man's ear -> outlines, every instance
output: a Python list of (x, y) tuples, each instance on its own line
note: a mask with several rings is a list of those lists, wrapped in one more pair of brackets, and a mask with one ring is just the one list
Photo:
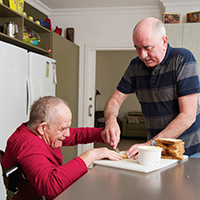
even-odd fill
[(43, 122), (39, 124), (37, 128), (37, 133), (38, 131), (39, 135), (44, 135), (44, 133), (47, 127), (47, 123), (45, 122)]
[(168, 38), (169, 37), (165, 36), (163, 38), (163, 45), (166, 49), (168, 45)]

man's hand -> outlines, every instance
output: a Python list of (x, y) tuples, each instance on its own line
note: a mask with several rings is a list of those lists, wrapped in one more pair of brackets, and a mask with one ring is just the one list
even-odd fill
[(124, 94), (120, 92), (116, 89), (112, 96), (109, 99), (105, 107), (104, 112), (104, 116), (106, 121), (105, 124), (105, 129), (103, 133), (102, 131), (102, 135), (101, 135), (104, 142), (111, 145), (115, 149), (116, 149), (120, 139), (120, 129), (118, 124), (117, 121), (118, 112), (121, 105), (128, 95), (129, 94)]
[(101, 133), (101, 137), (104, 142), (104, 143), (108, 144), (114, 148), (112, 149), (116, 149), (118, 144), (120, 140), (120, 129), (118, 124), (116, 120), (111, 120), (113, 121), (108, 122), (108, 126), (106, 126), (104, 130)]
[(81, 154), (79, 157), (86, 163), (87, 167), (91, 165), (93, 161), (98, 160), (105, 158), (109, 158), (108, 159), (116, 161), (121, 160), (123, 159), (123, 155), (120, 154), (112, 150), (107, 149), (109, 148), (104, 147), (102, 148), (97, 148), (91, 149)]
[(128, 158), (129, 158), (133, 157), (135, 160), (138, 159), (138, 147), (141, 146), (150, 146), (151, 145), (149, 140), (148, 142), (139, 144), (135, 144), (130, 147), (127, 151)]

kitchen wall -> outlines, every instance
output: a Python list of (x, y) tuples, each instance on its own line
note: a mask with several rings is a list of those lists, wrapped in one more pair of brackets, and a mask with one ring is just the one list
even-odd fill
[[(63, 28), (63, 36), (65, 37), (66, 34), (65, 31), (67, 27), (73, 27), (75, 30), (75, 43), (80, 46), (79, 73), (79, 126), (83, 126), (83, 118), (84, 78), (84, 69), (88, 66), (85, 66), (85, 45), (89, 46), (91, 45), (112, 46), (114, 45), (119, 47), (128, 45), (128, 46), (132, 45), (132, 30), (138, 21), (144, 18), (149, 16), (156, 17), (162, 20), (162, 15), (164, 11), (171, 12), (177, 12), (181, 13), (181, 23), (185, 22), (185, 16), (187, 12), (191, 12), (200, 10), (200, 0), (190, 0), (192, 1), (184, 0), (158, 0), (158, 5), (156, 6), (128, 7), (130, 8), (111, 8), (89, 9), (78, 9), (56, 10), (50, 10), (46, 9), (46, 13), (52, 21), (53, 31), (56, 25)], [(44, 12), (46, 8), (38, 6), (38, 9)], [(34, 1), (27, 1), (31, 3)]]
[[(135, 50), (122, 51), (114, 50), (112, 51), (97, 51), (96, 60), (96, 88), (101, 94), (96, 96), (96, 110), (104, 110), (104, 107), (108, 99), (114, 91), (116, 87), (127, 67), (132, 59), (137, 56), (137, 54)], [(130, 94), (127, 98), (123, 103), (120, 109), (118, 117), (122, 120), (126, 115), (129, 111), (140, 111), (141, 109), (135, 94)]]
[(150, 7), (139, 8), (101, 9), (76, 10), (72, 10), (67, 13), (65, 11), (64, 13), (60, 12), (57, 16), (53, 13), (49, 16), (53, 23), (53, 27), (57, 25), (65, 30), (68, 27), (74, 27), (75, 31), (75, 43), (80, 46), (79, 75), (79, 126), (83, 125), (83, 108), (84, 87), (83, 89), (84, 81), (84, 68), (88, 66), (84, 66), (85, 58), (85, 45), (99, 45), (108, 47), (109, 46), (117, 45), (118, 47), (127, 45), (129, 46), (133, 45), (132, 40), (132, 31), (137, 22), (143, 18), (151, 16), (156, 17), (162, 19), (162, 15), (163, 11), (157, 6), (148, 6)]
[[(162, 20), (162, 16), (164, 11), (171, 12), (177, 12), (181, 13), (181, 22), (184, 22), (186, 13), (189, 12), (200, 10), (200, 1), (194, 0), (190, 1), (182, 0), (183, 1), (177, 0), (173, 1), (169, 0), (161, 0), (164, 6), (164, 7), (158, 4), (158, 6), (139, 7), (121, 8), (117, 9), (113, 8), (105, 9), (96, 9), (74, 10), (68, 10), (68, 12), (61, 12), (57, 13), (52, 12), (50, 16), (53, 22), (53, 26), (57, 25), (63, 28), (64, 31), (68, 27), (74, 27), (75, 31), (75, 43), (79, 45), (80, 49), (79, 84), (79, 126), (83, 125), (83, 111), (82, 104), (83, 106), (84, 88), (84, 70), (86, 66), (84, 65), (85, 59), (85, 45), (94, 45), (98, 46), (99, 45), (108, 47), (114, 45), (119, 47), (128, 45), (128, 46), (132, 45), (132, 31), (133, 27), (137, 24), (137, 22), (146, 17), (156, 17)], [(62, 35), (65, 36), (65, 31)]]

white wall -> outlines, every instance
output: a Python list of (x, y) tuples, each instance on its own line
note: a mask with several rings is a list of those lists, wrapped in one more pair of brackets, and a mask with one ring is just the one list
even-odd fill
[[(55, 16), (56, 15), (48, 16), (51, 18), (53, 27), (57, 26), (62, 27), (65, 29), (68, 27), (73, 27), (75, 30), (75, 42), (80, 48), (79, 85), (79, 126), (82, 126), (82, 118), (83, 112), (81, 108), (83, 102), (84, 68), (88, 66), (84, 66), (84, 55), (85, 57), (84, 46), (85, 44), (90, 45), (99, 45), (108, 47), (114, 45), (121, 46), (132, 45), (132, 31), (137, 22), (143, 18), (151, 16), (156, 17), (162, 19), (162, 12), (158, 6), (153, 6), (153, 7), (117, 9), (101, 10), (89, 10), (69, 12), (68, 14), (64, 13), (59, 13), (64, 15), (62, 16), (59, 15)], [(65, 33), (62, 34), (65, 36)]]
[(67, 27), (73, 27), (75, 30), (75, 43), (80, 46), (79, 87), (79, 126), (82, 126), (83, 122), (83, 110), (82, 106), (83, 102), (84, 69), (88, 66), (84, 66), (85, 57), (84, 45), (105, 45), (106, 47), (114, 45), (119, 47), (120, 46), (130, 46), (132, 43), (131, 37), (133, 28), (140, 19), (151, 16), (156, 17), (162, 20), (162, 16), (164, 11), (169, 12), (177, 12), (181, 13), (181, 23), (185, 22), (186, 13), (191, 12), (200, 11), (200, 0), (158, 0), (158, 5), (148, 6), (117, 8), (88, 9), (73, 9), (59, 10), (55, 9), (51, 10), (40, 2), (39, 1), (25, 0), (29, 4), (48, 15), (51, 20), (53, 29), (54, 30), (56, 25), (63, 28), (63, 35), (65, 38), (65, 31)]
[(67, 27), (73, 27), (75, 30), (75, 43), (80, 46), (79, 86), (79, 126), (83, 126), (83, 107), (82, 109), (84, 93), (83, 95), (84, 77), (84, 69), (88, 66), (84, 66), (85, 53), (84, 50), (84, 45), (99, 45), (108, 47), (109, 46), (128, 46), (132, 45), (132, 31), (133, 27), (137, 24), (137, 22), (146, 17), (150, 17), (151, 16), (156, 17), (162, 20), (162, 16), (164, 11), (169, 12), (177, 12), (181, 13), (181, 23), (185, 21), (186, 12), (190, 12), (200, 10), (200, 0), (185, 1), (187, 0), (177, 0), (173, 1), (169, 0), (160, 0), (165, 7), (161, 7), (158, 2), (158, 6), (138, 7), (122, 8), (96, 9), (76, 10), (60, 11), (59, 13), (55, 12), (51, 12), (49, 16), (51, 18), (53, 28), (57, 25), (63, 28), (63, 35), (65, 38), (65, 31)]

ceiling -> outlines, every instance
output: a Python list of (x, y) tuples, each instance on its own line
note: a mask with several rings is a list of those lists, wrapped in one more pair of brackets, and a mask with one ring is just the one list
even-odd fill
[(160, 0), (34, 0), (36, 1), (41, 4), (42, 4), (47, 8), (50, 10), (57, 9), (75, 9), (92, 8), (96, 8), (115, 7), (127, 7), (142, 6), (146, 6), (157, 5), (159, 1)]

